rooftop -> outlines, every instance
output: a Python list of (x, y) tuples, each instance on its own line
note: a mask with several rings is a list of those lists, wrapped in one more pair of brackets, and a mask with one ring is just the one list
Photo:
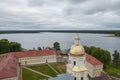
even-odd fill
[(103, 63), (94, 57), (88, 54), (86, 54), (86, 58), (87, 62), (88, 62), (93, 65), (102, 65)]
[(17, 59), (14, 55), (10, 53), (10, 54), (5, 55), (3, 59), (0, 63), (0, 79), (12, 77), (16, 77), (17, 75)]
[(32, 51), (28, 51), (20, 52), (12, 52), (14, 53), (16, 57), (20, 58), (24, 57), (28, 57), (41, 56), (52, 55), (56, 55), (56, 50), (52, 48), (45, 48), (44, 50), (36, 51), (37, 50)]

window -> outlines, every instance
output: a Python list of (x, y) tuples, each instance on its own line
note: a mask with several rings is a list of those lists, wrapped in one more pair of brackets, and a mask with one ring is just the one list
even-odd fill
[(74, 65), (76, 65), (76, 61), (74, 61)]
[(83, 80), (83, 77), (81, 77), (81, 80)]
[(74, 77), (74, 80), (76, 80), (76, 77)]

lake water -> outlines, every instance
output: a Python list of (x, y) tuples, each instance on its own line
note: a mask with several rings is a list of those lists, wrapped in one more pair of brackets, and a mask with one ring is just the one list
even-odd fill
[[(22, 47), (26, 49), (33, 49), (33, 47), (37, 48), (38, 46), (43, 47), (43, 46), (46, 47), (53, 47), (53, 43), (57, 41), (58, 43), (59, 41), (62, 50), (66, 50), (70, 48), (74, 43), (74, 36), (77, 34), (73, 33), (48, 33), (44, 32), (46, 33), (35, 33), (23, 34), (25, 33), (17, 34), (0, 34), (0, 39), (6, 38), (7, 39), (10, 41), (15, 41), (21, 43)], [(80, 38), (80, 43), (83, 45), (92, 46), (101, 47), (99, 48), (105, 49), (111, 52), (112, 53), (115, 51), (113, 50), (118, 50), (120, 53), (120, 38), (116, 37), (103, 37), (106, 36), (110, 35), (108, 34), (95, 34), (83, 33), (79, 33), (79, 35), (81, 39)]]

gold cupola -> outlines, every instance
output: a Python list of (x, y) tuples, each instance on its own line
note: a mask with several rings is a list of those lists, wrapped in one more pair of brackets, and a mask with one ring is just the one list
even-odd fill
[(80, 39), (79, 35), (77, 34), (75, 37), (75, 43), (70, 49), (70, 55), (75, 56), (81, 56), (85, 55), (85, 51), (82, 45), (79, 43)]

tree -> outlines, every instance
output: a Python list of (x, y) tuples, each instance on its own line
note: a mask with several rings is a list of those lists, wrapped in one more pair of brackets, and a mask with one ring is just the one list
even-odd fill
[(116, 66), (120, 65), (120, 53), (116, 50), (115, 49), (113, 56), (113, 62)]
[(17, 51), (21, 51), (22, 50), (21, 45), (20, 43), (14, 42), (10, 42), (9, 45), (11, 53), (12, 52)]
[(117, 36), (120, 36), (120, 32), (117, 32), (113, 35)]
[(39, 50), (42, 50), (42, 48), (40, 47), (36, 48)]
[(0, 54), (6, 53), (9, 52), (21, 51), (22, 50), (21, 45), (20, 43), (14, 42), (10, 42), (6, 39), (1, 39), (0, 42)]
[(57, 50), (61, 50), (60, 47), (60, 46), (59, 42), (55, 42), (54, 44), (54, 48)]
[(0, 54), (5, 53), (10, 51), (9, 46), (9, 41), (6, 39), (1, 39), (0, 42)]

